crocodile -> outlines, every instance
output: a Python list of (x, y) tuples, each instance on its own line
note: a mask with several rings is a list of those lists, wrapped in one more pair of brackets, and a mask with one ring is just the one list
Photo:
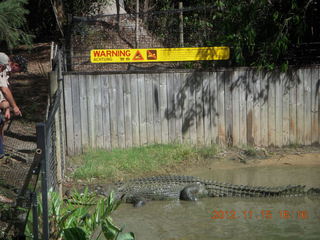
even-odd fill
[(115, 193), (116, 197), (124, 202), (133, 203), (135, 207), (143, 206), (147, 201), (158, 200), (181, 200), (194, 201), (199, 198), (210, 197), (270, 197), (293, 196), (316, 195), (320, 195), (320, 188), (311, 188), (307, 190), (305, 186), (299, 185), (292, 185), (275, 187), (251, 186), (237, 185), (202, 179), (198, 177), (190, 176), (185, 176), (166, 175), (162, 176), (158, 176), (132, 179), (132, 180), (116, 182), (111, 188)]

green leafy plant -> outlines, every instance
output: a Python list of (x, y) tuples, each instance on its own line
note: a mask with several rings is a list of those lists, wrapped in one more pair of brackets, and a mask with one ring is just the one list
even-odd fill
[[(50, 232), (50, 239), (57, 240), (61, 239), (70, 240), (76, 239), (79, 240), (86, 240), (99, 239), (102, 234), (107, 240), (134, 240), (134, 234), (130, 232), (130, 233), (123, 232), (123, 229), (116, 226), (111, 219), (111, 213), (117, 209), (120, 203), (115, 197), (115, 196), (112, 192), (107, 198), (99, 198), (94, 194), (90, 193), (87, 189), (83, 193), (73, 192), (72, 197), (64, 201), (60, 198), (58, 194), (52, 191), (49, 192), (50, 206), (49, 212)], [(32, 225), (32, 217), (30, 215), (26, 229), (26, 235), (32, 239), (32, 231), (31, 233)], [(41, 206), (39, 203), (38, 211), (40, 216), (42, 212)], [(42, 225), (41, 219), (39, 217), (39, 229)]]
[(25, 7), (28, 1), (26, 0), (8, 0), (4, 1), (1, 1), (0, 6), (0, 41), (6, 42), (9, 49), (11, 49), (21, 43), (26, 44), (30, 44), (32, 40), (33, 36), (27, 33), (23, 28), (26, 23), (26, 16), (29, 12)]

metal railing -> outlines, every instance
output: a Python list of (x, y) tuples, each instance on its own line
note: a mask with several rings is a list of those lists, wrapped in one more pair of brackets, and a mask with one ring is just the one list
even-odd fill
[[(53, 101), (51, 105), (47, 120), (45, 122), (37, 124), (37, 133), (39, 141), (39, 148), (42, 149), (41, 162), (41, 179), (42, 209), (42, 239), (46, 240), (49, 239), (49, 213), (48, 194), (51, 189), (54, 191), (59, 192), (61, 191), (61, 170), (63, 165), (61, 162), (63, 154), (57, 146), (63, 145), (63, 139), (60, 135), (59, 127), (58, 127), (61, 123), (62, 119), (60, 114), (61, 110), (61, 97), (62, 95), (59, 89), (53, 97)], [(34, 222), (34, 228), (37, 223)]]

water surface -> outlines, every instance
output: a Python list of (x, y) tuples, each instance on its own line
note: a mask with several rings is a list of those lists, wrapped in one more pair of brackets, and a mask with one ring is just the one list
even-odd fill
[[(208, 198), (202, 199), (197, 202), (173, 201), (158, 201), (150, 202), (141, 208), (134, 208), (129, 204), (122, 204), (113, 219), (124, 226), (126, 231), (134, 232), (138, 240), (189, 240), (214, 239), (320, 239), (320, 198), (298, 197), (285, 197), (281, 198)], [(204, 170), (195, 171), (191, 174), (205, 178), (236, 184), (251, 185), (262, 185), (275, 186), (291, 184), (298, 184), (311, 186), (320, 186), (320, 166), (295, 166), (285, 165), (283, 166), (249, 167), (237, 168), (219, 168), (211, 167)]]

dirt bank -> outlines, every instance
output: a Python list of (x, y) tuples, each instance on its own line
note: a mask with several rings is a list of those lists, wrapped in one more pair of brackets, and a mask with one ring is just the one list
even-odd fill
[(304, 146), (306, 147), (289, 148), (291, 147), (277, 148), (257, 148), (253, 150), (229, 149), (222, 152), (214, 159), (209, 159), (204, 163), (200, 165), (196, 166), (192, 166), (185, 172), (188, 174), (200, 171), (204, 168), (213, 169), (232, 169), (253, 167), (282, 166), (288, 165), (297, 167), (304, 166), (309, 166), (320, 167), (320, 147), (316, 146)]

